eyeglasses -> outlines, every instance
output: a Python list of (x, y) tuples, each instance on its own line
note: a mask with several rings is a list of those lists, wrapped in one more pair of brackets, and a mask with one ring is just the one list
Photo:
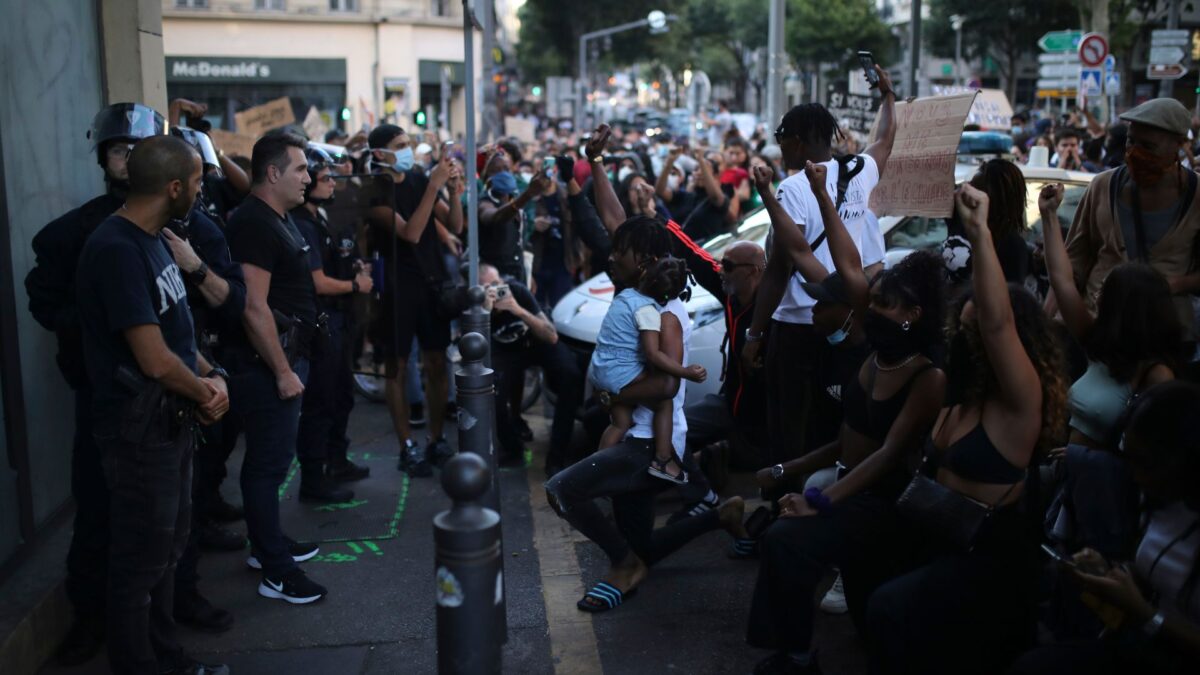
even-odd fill
[(107, 155), (111, 157), (127, 159), (133, 148), (133, 144), (123, 143), (115, 143), (108, 148)]
[(336, 183), (336, 178), (332, 175), (325, 175), (318, 180), (321, 182)]
[(779, 125), (774, 132), (774, 137), (776, 144), (780, 144), (784, 138), (786, 138), (788, 135), (783, 125)]
[(727, 259), (721, 259), (720, 265), (723, 272), (727, 273), (731, 273), (739, 267), (748, 267), (753, 268), (757, 266), (753, 263), (737, 263)]

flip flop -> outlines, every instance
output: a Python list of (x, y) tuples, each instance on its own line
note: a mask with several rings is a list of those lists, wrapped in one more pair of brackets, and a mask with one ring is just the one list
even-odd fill
[(621, 605), (624, 599), (632, 597), (636, 594), (636, 587), (625, 592), (621, 591), (607, 582), (599, 581), (577, 603), (577, 608), (583, 611), (591, 613), (599, 613), (609, 611)]

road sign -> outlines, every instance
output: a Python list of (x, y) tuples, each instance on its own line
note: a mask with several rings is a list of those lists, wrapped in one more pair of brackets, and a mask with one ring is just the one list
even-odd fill
[(1073, 64), (1050, 64), (1042, 65), (1039, 69), (1038, 75), (1040, 78), (1053, 79), (1075, 79), (1079, 77), (1081, 65), (1077, 62)]
[(1075, 91), (1079, 85), (1080, 79), (1077, 77), (1066, 79), (1037, 79), (1037, 89), (1042, 90), (1068, 90)]
[(1119, 72), (1106, 73), (1104, 87), (1106, 96), (1119, 96), (1121, 93), (1121, 76)]
[(1153, 64), (1162, 64), (1167, 65), (1181, 63), (1185, 55), (1184, 51), (1181, 47), (1175, 46), (1161, 47), (1157, 46), (1150, 49), (1148, 63)]
[(1088, 33), (1080, 39), (1078, 50), (1080, 60), (1083, 65), (1093, 67), (1101, 66), (1109, 53), (1109, 49), (1107, 41), (1104, 36), (1098, 33)]
[(1116, 58), (1111, 53), (1104, 59), (1104, 69), (1105, 73), (1112, 73), (1115, 69), (1116, 62)]
[(1041, 99), (1050, 99), (1073, 98), (1077, 95), (1077, 90), (1073, 88), (1069, 89), (1045, 89), (1039, 88), (1036, 93), (1036, 98)]
[(1166, 46), (1188, 46), (1190, 39), (1190, 32), (1187, 30), (1172, 30), (1158, 29), (1151, 32), (1151, 47)]
[(1147, 78), (1155, 80), (1174, 80), (1179, 79), (1188, 73), (1188, 68), (1180, 64), (1152, 64), (1147, 67)]
[(1040, 65), (1055, 64), (1066, 64), (1064, 63), (1079, 64), (1078, 52), (1062, 52), (1060, 53), (1043, 53), (1038, 55), (1038, 61)]
[(1103, 77), (1102, 70), (1098, 69), (1083, 69), (1080, 74), (1079, 87), (1080, 93), (1084, 96), (1093, 97), (1102, 95), (1102, 89)]
[(1075, 52), (1078, 48), (1083, 35), (1082, 31), (1067, 30), (1069, 31), (1056, 31), (1047, 33), (1041, 37), (1037, 43), (1040, 49), (1046, 52)]

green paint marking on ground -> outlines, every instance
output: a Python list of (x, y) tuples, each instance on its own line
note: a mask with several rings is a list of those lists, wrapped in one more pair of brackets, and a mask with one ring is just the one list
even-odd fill
[(311, 559), (311, 562), (340, 563), (357, 562), (357, 556), (340, 553), (329, 553), (327, 554), (320, 554)]
[(377, 537), (374, 539), (389, 539), (393, 538), (397, 535), (399, 522), (405, 509), (409, 483), (409, 477), (405, 474), (402, 479), (402, 483), (396, 509), (389, 525), (389, 530), (387, 535), (383, 537)]
[(366, 504), (370, 501), (368, 500), (352, 500), (352, 501), (328, 504), (313, 508), (317, 511), (331, 512), (356, 508)]
[(299, 467), (298, 461), (294, 459), (289, 467), (289, 471), (285, 479), (279, 488), (278, 493), (278, 498), (282, 499), (286, 491), (294, 477)]
[(383, 555), (381, 550), (375, 543), (368, 541), (363, 541), (362, 544), (376, 555)]
[(354, 542), (347, 542), (347, 546), (351, 549), (352, 552), (356, 554), (360, 554), (363, 552), (361, 547)]

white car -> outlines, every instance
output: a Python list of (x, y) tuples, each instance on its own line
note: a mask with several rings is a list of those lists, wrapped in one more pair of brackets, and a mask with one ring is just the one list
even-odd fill
[[(708, 371), (709, 377), (704, 383), (687, 385), (687, 403), (694, 403), (711, 393), (717, 393), (721, 386), (720, 375), (724, 358), (720, 350), (725, 334), (722, 306), (706, 289), (696, 286), (686, 306), (694, 324), (689, 344), (689, 363), (698, 363)], [(614, 286), (605, 272), (590, 279), (562, 298), (552, 311), (552, 318), (561, 339), (572, 348), (588, 354), (594, 349), (597, 333), (614, 295)], [(885, 266), (890, 267), (914, 251), (939, 247), (947, 237), (945, 220), (938, 218), (888, 216), (878, 219), (886, 243)], [(1021, 166), (1027, 185), (1026, 223), (1030, 223), (1027, 238), (1031, 240), (1040, 237), (1041, 225), (1037, 204), (1038, 193), (1047, 183), (1062, 182), (1066, 187), (1064, 200), (1059, 212), (1061, 222), (1070, 224), (1084, 191), (1094, 175), (1057, 169)], [(760, 209), (745, 217), (734, 234), (719, 235), (702, 247), (719, 261), (726, 246), (734, 241), (749, 240), (763, 245), (770, 229), (770, 219), (765, 210)], [(958, 164), (956, 168), (956, 183), (961, 183), (974, 175), (977, 167), (972, 164)], [(1026, 283), (1038, 283), (1035, 278)]]

